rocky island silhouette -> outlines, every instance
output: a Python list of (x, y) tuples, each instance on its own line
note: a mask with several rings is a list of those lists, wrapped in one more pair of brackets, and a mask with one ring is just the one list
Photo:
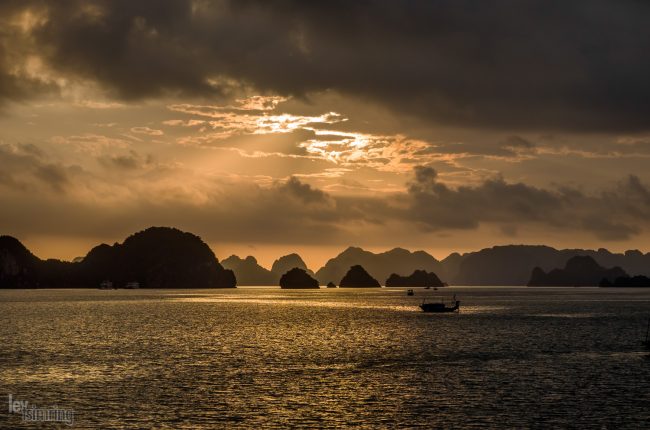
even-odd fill
[(340, 288), (378, 288), (382, 285), (375, 279), (360, 265), (355, 265), (350, 268), (341, 281), (339, 285)]
[(223, 268), (210, 248), (198, 236), (172, 228), (162, 227), (152, 227), (128, 237), (122, 244), (107, 245), (103, 244), (95, 247), (79, 262), (66, 262), (58, 260), (41, 260), (33, 255), (15, 238), (4, 236), (0, 237), (0, 288), (65, 288), (96, 287), (104, 280), (109, 280), (117, 286), (123, 286), (130, 282), (138, 282), (142, 288), (235, 288), (236, 280), (233, 272)]
[(303, 269), (296, 267), (282, 275), (279, 282), (281, 289), (316, 289), (320, 288), (317, 280), (312, 277)]
[(393, 273), (386, 281), (386, 287), (443, 287), (445, 285), (438, 277), (435, 273), (431, 272), (428, 273), (423, 270), (415, 270), (410, 276), (403, 276)]
[(599, 285), (601, 287), (608, 287), (631, 288), (646, 288), (650, 287), (650, 278), (642, 275), (632, 276), (633, 277), (625, 276), (616, 278), (613, 282), (606, 278), (602, 279)]

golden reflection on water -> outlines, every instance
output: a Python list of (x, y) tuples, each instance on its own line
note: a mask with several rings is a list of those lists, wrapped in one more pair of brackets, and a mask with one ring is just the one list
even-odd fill
[(650, 418), (647, 382), (650, 378), (647, 354), (639, 344), (650, 311), (649, 292), (624, 293), (614, 301), (599, 291), (576, 291), (450, 288), (462, 301), (460, 314), (424, 314), (417, 308), (426, 294), (420, 289), (410, 298), (401, 290), (286, 291), (278, 289), (245, 289), (230, 291), (0, 291), (0, 378), (3, 390), (40, 405), (54, 404), (76, 410), (78, 428), (326, 428), (354, 427), (379, 428), (567, 428), (641, 428)]
[(19, 379), (26, 383), (33, 383), (41, 381), (47, 381), (51, 383), (80, 383), (122, 379), (129, 376), (125, 372), (125, 365), (121, 368), (113, 366), (103, 365), (89, 365), (79, 364), (73, 367), (68, 364), (58, 364), (54, 365), (34, 365), (24, 369), (8, 368), (0, 370), (0, 380)]
[(329, 308), (346, 308), (369, 309), (386, 310), (406, 312), (421, 311), (417, 306), (399, 305), (392, 306), (366, 305), (356, 303), (352, 303), (328, 301), (319, 301), (296, 299), (278, 299), (268, 298), (264, 299), (242, 298), (212, 297), (197, 297), (195, 298), (177, 298), (175, 301), (197, 303), (246, 303), (262, 305), (302, 306)]
[[(174, 301), (196, 303), (246, 303), (262, 305), (302, 306), (328, 308), (350, 308), (383, 310), (405, 312), (422, 312), (419, 306), (425, 298), (428, 302), (440, 300), (440, 297), (409, 297), (408, 303), (397, 305), (368, 304), (359, 302), (349, 301), (337, 301), (323, 300), (322, 298), (314, 299), (307, 299), (292, 297), (286, 297), (280, 298), (276, 295), (266, 295), (262, 294), (255, 297), (244, 297), (237, 295), (233, 295), (221, 294), (217, 295), (203, 294), (190, 296), (186, 295), (180, 295), (183, 297), (173, 297), (169, 299)], [(461, 306), (461, 312), (450, 314), (454, 315), (462, 312), (464, 314), (473, 314), (505, 311), (508, 307), (502, 306), (478, 305), (471, 305), (467, 306)], [(439, 316), (448, 315), (448, 314), (431, 314)]]

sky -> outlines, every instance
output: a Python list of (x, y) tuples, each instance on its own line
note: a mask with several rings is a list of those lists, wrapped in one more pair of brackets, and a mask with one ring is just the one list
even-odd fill
[(500, 244), (546, 244), (558, 248), (650, 249), (650, 25), (650, 3), (638, 0), (380, 1), (178, 1), (8, 1), (0, 2), (0, 233), (17, 237), (41, 258), (71, 259), (86, 254), (95, 244), (120, 242), (133, 233), (153, 225), (173, 226), (200, 235), (219, 257), (254, 255), (266, 267), (282, 254), (298, 251), (313, 269), (350, 245), (376, 251), (398, 247), (426, 250), (438, 258)]

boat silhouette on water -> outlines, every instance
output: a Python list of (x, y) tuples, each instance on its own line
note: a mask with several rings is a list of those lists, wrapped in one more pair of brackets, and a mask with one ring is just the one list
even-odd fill
[(105, 280), (101, 282), (99, 288), (101, 290), (110, 290), (117, 289), (112, 282), (108, 280)]
[(455, 295), (454, 295), (452, 303), (448, 305), (444, 301), (427, 303), (425, 298), (420, 306), (423, 312), (432, 313), (441, 313), (458, 312), (460, 308), (460, 300), (457, 300)]

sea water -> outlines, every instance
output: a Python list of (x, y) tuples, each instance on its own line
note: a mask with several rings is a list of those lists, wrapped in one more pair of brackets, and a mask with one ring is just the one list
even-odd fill
[[(73, 428), (336, 428), (345, 427), (388, 428), (650, 428), (650, 354), (642, 346), (650, 311), (650, 289), (448, 287), (439, 291), (419, 289), (410, 298), (403, 289), (331, 289), (290, 291), (273, 288), (241, 288), (234, 290), (0, 290), (0, 396), (75, 412)], [(418, 307), (423, 299), (456, 294), (461, 301), (461, 312), (449, 314), (423, 314)], [(17, 428), (42, 425), (23, 421), (20, 414), (10, 412), (6, 400), (0, 403), (0, 428)]]

